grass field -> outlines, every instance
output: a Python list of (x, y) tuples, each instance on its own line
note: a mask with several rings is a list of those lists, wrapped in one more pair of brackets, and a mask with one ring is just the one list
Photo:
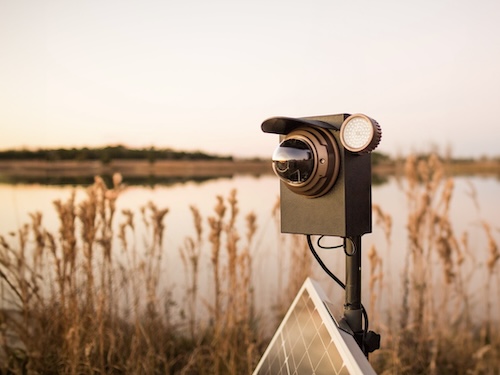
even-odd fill
[[(252, 212), (242, 216), (236, 190), (226, 197), (216, 196), (212, 213), (204, 218), (196, 207), (192, 207), (192, 235), (186, 238), (180, 252), (186, 279), (184, 301), (174, 301), (170, 292), (159, 285), (165, 237), (164, 218), (170, 214), (168, 208), (145, 203), (138, 217), (128, 210), (116, 212), (116, 202), (122, 190), (122, 176), (116, 173), (110, 189), (99, 176), (88, 188), (85, 199), (76, 204), (74, 196), (54, 203), (60, 222), (59, 231), (52, 232), (43, 227), (41, 214), (34, 210), (31, 221), (14, 233), (0, 234), (0, 290), (2, 305), (0, 313), (0, 373), (127, 374), (251, 374), (270, 338), (270, 333), (263, 329), (264, 318), (277, 324), (303, 281), (312, 272), (310, 255), (303, 236), (280, 236), (288, 250), (290, 272), (286, 277), (272, 317), (263, 317), (255, 308), (252, 281), (260, 276), (253, 271), (252, 263), (258, 219)], [(368, 249), (369, 263), (365, 269), (370, 275), (370, 300), (366, 304), (372, 317), (370, 328), (382, 334), (382, 348), (371, 355), (370, 361), (379, 374), (500, 374), (500, 330), (497, 314), (491, 309), (492, 301), (500, 297), (491, 291), (500, 281), (499, 270), (498, 223), (481, 223), (488, 246), (484, 249), (472, 249), (466, 237), (455, 233), (449, 211), (453, 195), (453, 181), (438, 158), (432, 156), (426, 159), (408, 158), (400, 171), (405, 177), (405, 191), (408, 205), (406, 261), (401, 282), (404, 287), (404, 299), (393, 300), (388, 314), (377, 302), (377, 295), (392, 293), (389, 286), (384, 283), (385, 266), (376, 247), (391, 246), (392, 219), (382, 206), (374, 206), (375, 230), (385, 232), (386, 242)], [(474, 258), (474, 251), (486, 251), (488, 262), (472, 272), (483, 272), (488, 281), (480, 293), (489, 314), (479, 320), (471, 314), (472, 297), (465, 286), (471, 276), (464, 266)], [(202, 257), (209, 257), (213, 298), (199, 294), (199, 269)], [(147, 250), (140, 254), (132, 240), (138, 221), (144, 222), (148, 231), (141, 246)], [(236, 230), (239, 219), (245, 222), (245, 232)], [(208, 310), (204, 317), (198, 314), (201, 304)], [(278, 226), (277, 206), (272, 212)]]

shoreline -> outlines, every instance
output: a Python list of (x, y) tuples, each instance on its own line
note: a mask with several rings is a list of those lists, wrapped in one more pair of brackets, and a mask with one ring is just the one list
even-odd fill
[(14, 161), (0, 161), (0, 176), (15, 177), (33, 177), (58, 176), (71, 177), (88, 176), (109, 175), (120, 173), (124, 178), (131, 177), (137, 178), (160, 177), (210, 177), (241, 174), (267, 174), (272, 173), (271, 162), (239, 160), (235, 161), (225, 160), (202, 160), (198, 161), (186, 160), (162, 160), (152, 163), (146, 160), (115, 160), (105, 164), (100, 161), (55, 161), (33, 160), (16, 160)]
[[(120, 173), (124, 179), (131, 178), (137, 178), (204, 177), (217, 177), (239, 175), (264, 175), (273, 173), (270, 160), (159, 160), (152, 163), (146, 160), (114, 160), (109, 163), (105, 164), (98, 160), (84, 161), (7, 160), (0, 160), (0, 179), (4, 179), (24, 177), (38, 178), (57, 176), (62, 177), (81, 177), (110, 176), (116, 173)], [(444, 163), (445, 172), (449, 175), (497, 175), (500, 179), (500, 161), (475, 161), (473, 162), (452, 162)], [(396, 162), (387, 164), (373, 165), (372, 170), (373, 174), (382, 176), (397, 175), (404, 175), (404, 163)]]

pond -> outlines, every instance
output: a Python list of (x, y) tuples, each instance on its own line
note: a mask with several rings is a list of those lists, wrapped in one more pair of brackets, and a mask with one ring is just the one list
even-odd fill
[[(196, 236), (190, 206), (196, 206), (203, 219), (203, 235), (206, 241), (200, 261), (200, 294), (209, 299), (213, 291), (210, 261), (210, 250), (208, 242), (208, 217), (213, 215), (218, 196), (228, 198), (232, 189), (236, 190), (239, 212), (236, 224), (241, 237), (240, 242), (244, 246), (246, 229), (245, 216), (252, 211), (257, 219), (257, 231), (251, 244), (253, 285), (257, 310), (269, 313), (286, 286), (290, 271), (287, 261), (293, 242), (287, 241), (288, 235), (280, 235), (273, 209), (279, 196), (279, 183), (274, 175), (253, 176), (249, 175), (238, 175), (201, 181), (189, 180), (167, 184), (131, 185), (126, 187), (117, 200), (117, 214), (115, 220), (115, 227), (124, 220), (121, 210), (129, 209), (136, 214), (137, 228), (140, 228), (140, 207), (151, 201), (158, 207), (170, 209), (164, 219), (165, 233), (163, 242), (162, 285), (172, 291), (174, 300), (183, 300), (186, 290), (186, 272), (179, 252), (186, 238)], [(402, 277), (408, 256), (408, 232), (407, 228), (409, 207), (405, 180), (391, 175), (372, 187), (372, 202), (393, 218), (390, 242), (386, 239), (383, 227), (377, 223), (377, 214), (373, 220), (373, 233), (363, 236), (363, 300), (367, 306), (370, 296), (370, 262), (368, 255), (373, 245), (382, 263), (384, 293), (377, 293), (377, 299), (371, 306), (386, 312), (402, 294)], [(467, 287), (471, 295), (483, 290), (487, 279), (486, 264), (488, 260), (488, 241), (482, 222), (491, 224), (493, 238), (499, 243), (500, 203), (500, 182), (496, 177), (472, 176), (455, 176), (450, 210), (454, 234), (459, 238), (467, 231), (469, 248), (473, 254), (466, 261), (463, 271), (471, 274), (467, 282)], [(74, 190), (78, 201), (85, 197), (85, 186), (33, 184), (0, 184), (0, 201), (2, 205), (2, 214), (0, 218), (0, 235), (6, 235), (31, 220), (29, 214), (38, 210), (43, 216), (43, 225), (55, 234), (60, 224), (52, 201), (68, 199)], [(342, 279), (344, 271), (344, 255), (342, 251), (320, 250), (320, 254), (331, 269)], [(314, 275), (340, 305), (343, 293), (314, 265)], [(137, 251), (144, 251), (143, 235), (136, 232), (135, 247)], [(493, 294), (494, 308), (498, 310), (498, 297), (500, 292), (497, 285), (489, 290)], [(477, 303), (477, 314), (485, 316), (484, 304)]]

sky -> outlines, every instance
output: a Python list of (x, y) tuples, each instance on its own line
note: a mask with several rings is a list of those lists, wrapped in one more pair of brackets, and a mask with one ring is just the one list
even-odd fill
[(381, 126), (383, 135), (378, 151), (396, 155), (437, 150), (459, 157), (498, 156), (500, 135), (500, 0), (425, 0), (415, 1), (379, 0), (245, 0), (0, 0), (0, 149), (70, 147), (97, 147), (120, 144), (132, 147), (150, 147), (195, 150), (240, 157), (270, 157), (278, 142), (278, 136), (261, 132), (260, 123), (272, 116), (298, 117), (343, 113), (363, 113), (377, 120)]

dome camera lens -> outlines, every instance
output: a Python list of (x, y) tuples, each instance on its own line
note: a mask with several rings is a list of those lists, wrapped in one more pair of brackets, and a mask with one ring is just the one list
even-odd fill
[(278, 176), (289, 183), (298, 184), (305, 182), (310, 178), (314, 170), (314, 162), (313, 153), (309, 145), (305, 142), (299, 139), (290, 138), (283, 141), (275, 151), (272, 158), (275, 171)]

